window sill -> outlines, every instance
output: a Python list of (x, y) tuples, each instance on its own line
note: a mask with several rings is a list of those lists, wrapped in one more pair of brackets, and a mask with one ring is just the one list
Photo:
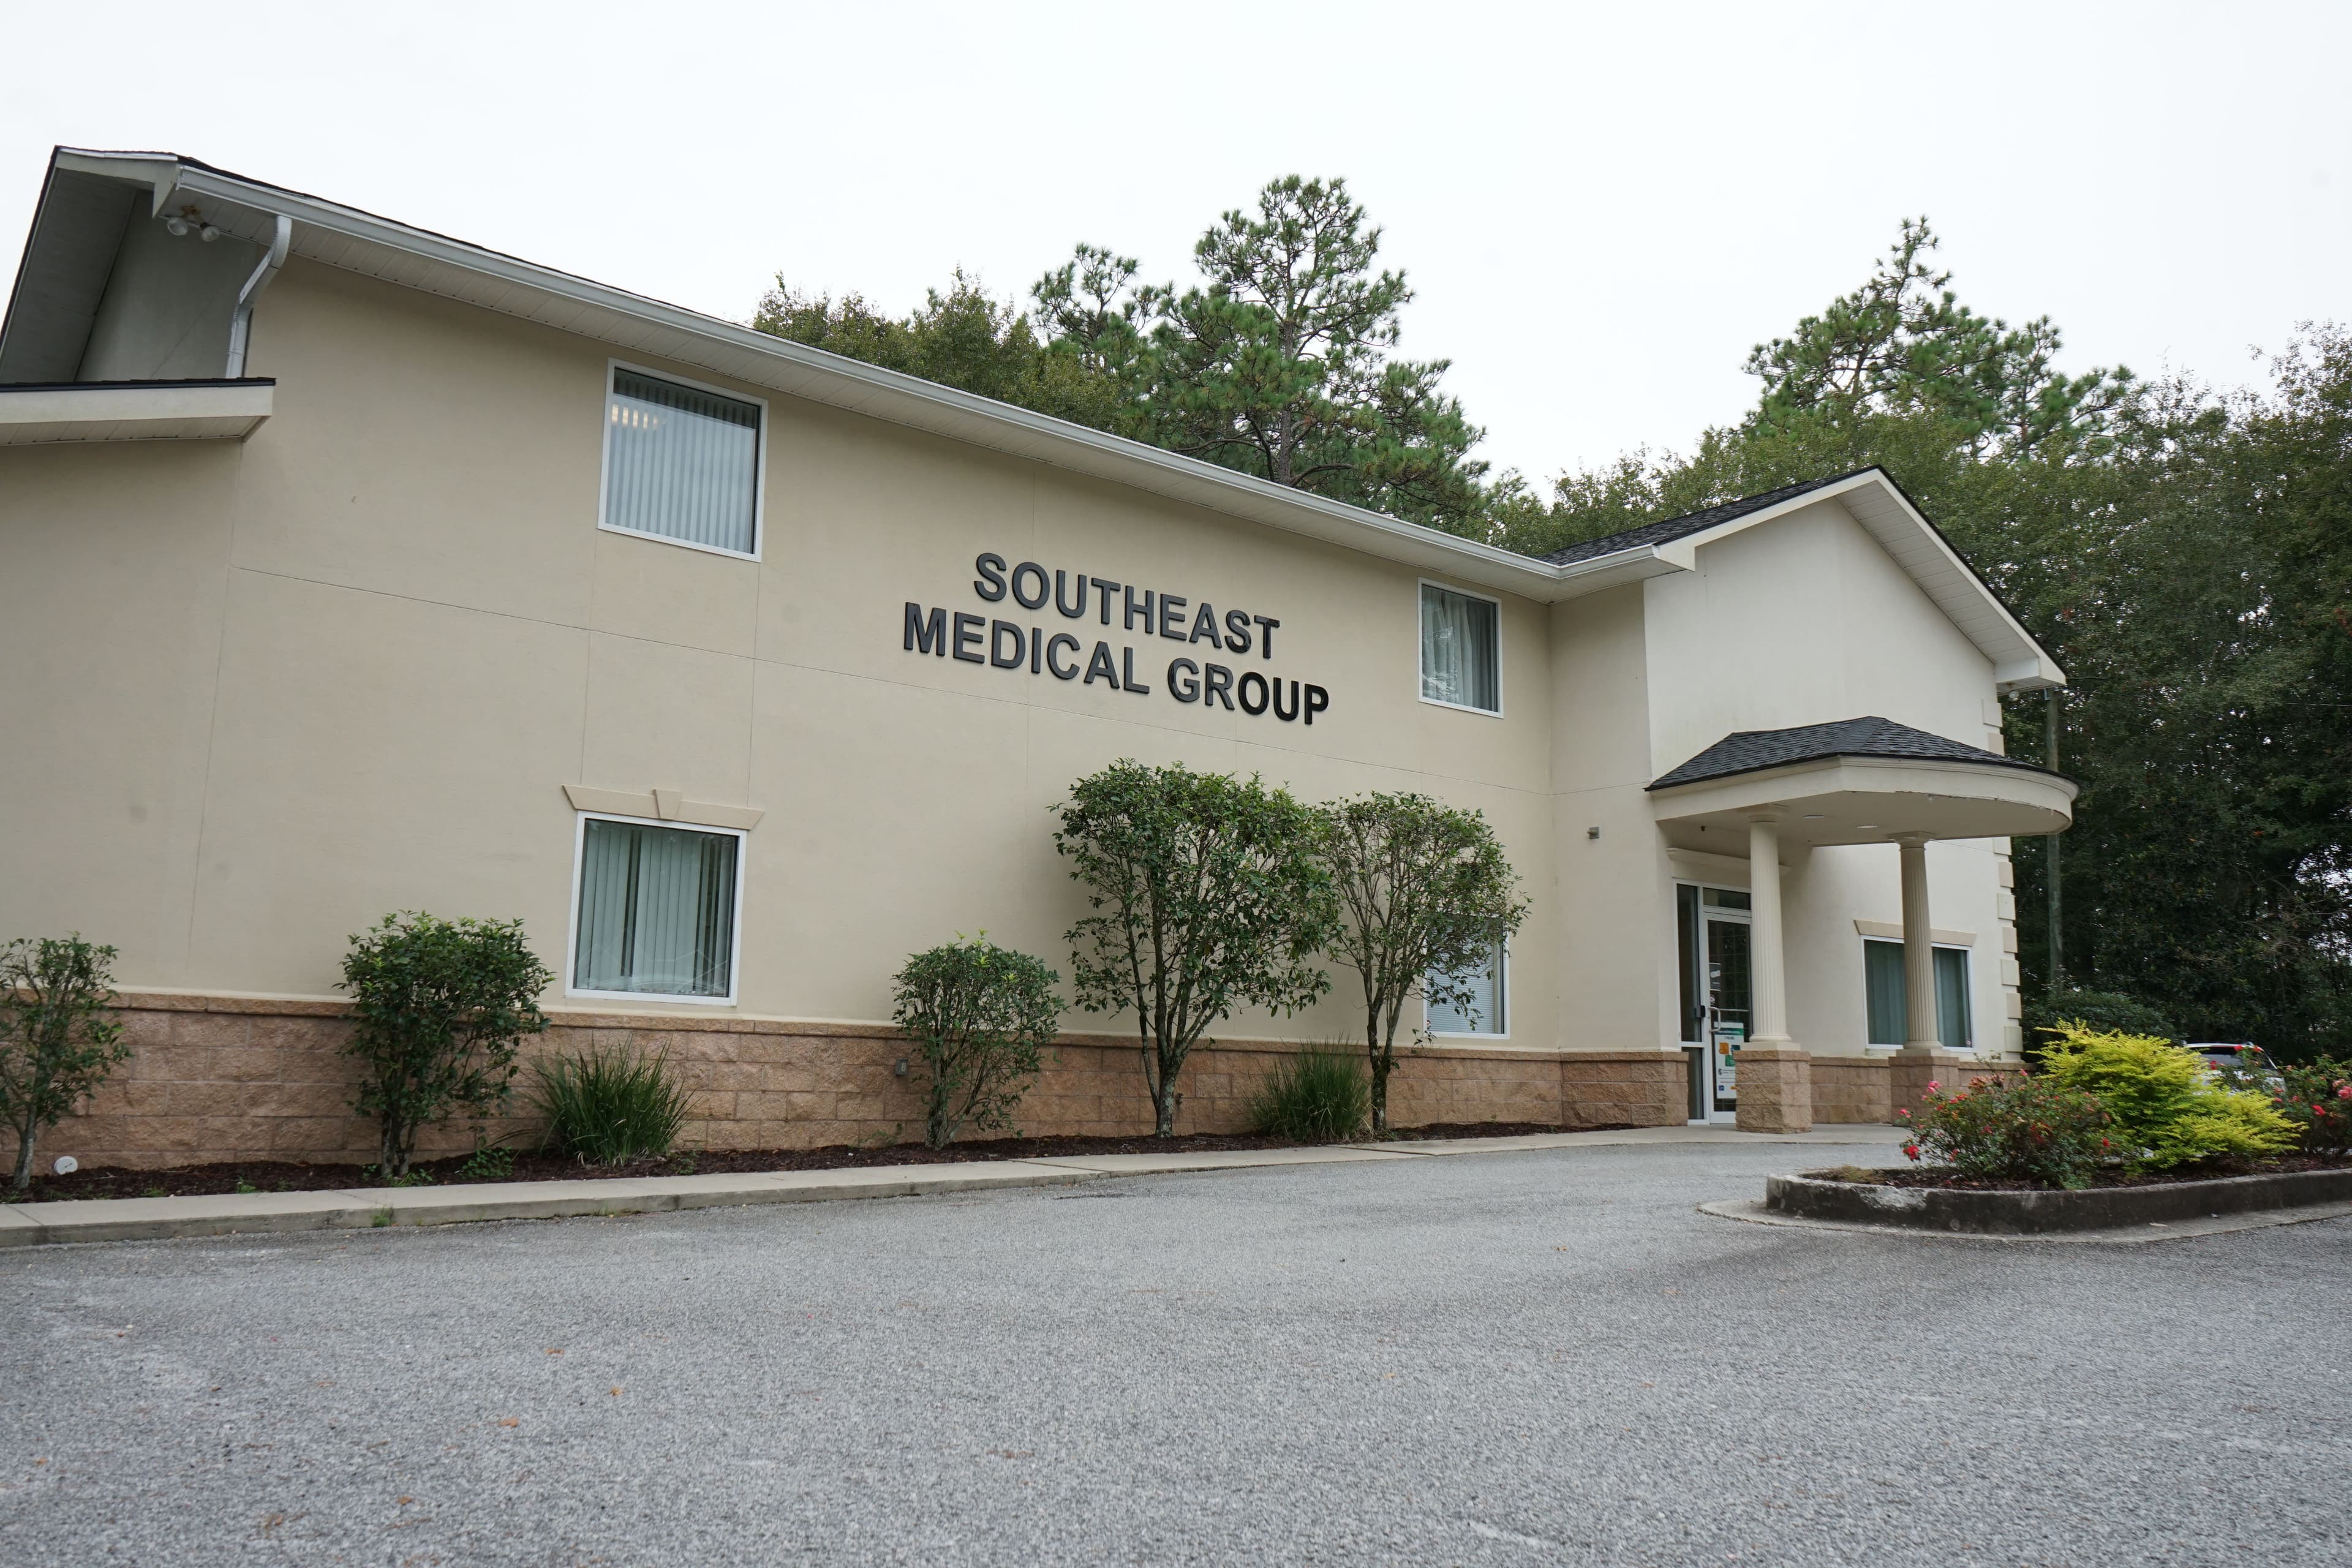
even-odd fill
[(1418, 698), (1423, 704), (1453, 711), (1501, 720), (1504, 716), (1504, 710), (1499, 707), (1493, 710), (1481, 709), (1467, 705), (1450, 702), (1429, 697), (1424, 694)]

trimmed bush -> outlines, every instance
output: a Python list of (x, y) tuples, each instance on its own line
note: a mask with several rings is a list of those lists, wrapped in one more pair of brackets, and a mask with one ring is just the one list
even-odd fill
[(670, 1070), (666, 1058), (614, 1049), (534, 1063), (533, 1103), (548, 1120), (547, 1145), (591, 1164), (611, 1164), (668, 1154), (690, 1113), (690, 1097)]
[(1248, 1106), (1252, 1131), (1263, 1135), (1285, 1138), (1306, 1143), (1339, 1142), (1352, 1137), (1363, 1127), (1370, 1107), (1370, 1092), (1364, 1064), (1353, 1048), (1312, 1047), (1286, 1057), (1264, 1079)]
[(520, 1038), (548, 1027), (535, 999), (554, 977), (526, 944), (520, 921), (446, 920), (418, 911), (386, 916), (376, 927), (352, 938), (341, 984), (353, 998), (356, 1026), (343, 1051), (363, 1064), (354, 1110), (379, 1123), (379, 1172), (387, 1180), (405, 1178), (421, 1128), (462, 1110), (481, 1121), (505, 1105), (512, 1089)]
[(19, 939), (0, 951), (0, 1115), (18, 1139), (11, 1187), (21, 1194), (30, 1184), (39, 1131), (54, 1125), (100, 1086), (131, 1052), (120, 1042), (121, 1025), (103, 1015), (114, 1000), (110, 972), (115, 948), (90, 944), (75, 932), (65, 938)]
[(2294, 1128), (2264, 1096), (2227, 1089), (2215, 1081), (2201, 1056), (2159, 1038), (2093, 1029), (2072, 1023), (2059, 1026), (2043, 1058), (2042, 1074), (2055, 1084), (2093, 1095), (2115, 1121), (2116, 1140), (2131, 1163), (2158, 1170), (2210, 1161), (2240, 1161), (2284, 1151), (2294, 1144)]
[(2099, 1165), (2119, 1152), (2110, 1134), (2111, 1117), (2094, 1096), (2040, 1077), (2008, 1081), (1982, 1078), (1948, 1095), (1932, 1082), (1922, 1105), (1896, 1112), (1911, 1135), (1903, 1151), (1910, 1159), (1948, 1166), (1960, 1177), (2023, 1185), (2074, 1189), (2087, 1186)]
[(1040, 1050), (1057, 1031), (1061, 1005), (1054, 989), (1060, 976), (1035, 957), (995, 945), (982, 934), (912, 955), (897, 976), (894, 1020), (917, 1046), (929, 1074), (925, 1141), (932, 1148), (944, 1148), (967, 1125), (979, 1130), (1003, 1130), (1039, 1066)]

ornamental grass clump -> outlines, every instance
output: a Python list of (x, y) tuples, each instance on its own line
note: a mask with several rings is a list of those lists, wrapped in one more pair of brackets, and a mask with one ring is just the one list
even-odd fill
[(2088, 1186), (2100, 1165), (2117, 1156), (2109, 1113), (2094, 1096), (2040, 1077), (2013, 1079), (1980, 1079), (1948, 1095), (1932, 1082), (1922, 1104), (1896, 1113), (1911, 1135), (1903, 1151), (1912, 1161), (1933, 1163), (1966, 1179), (2032, 1186), (2074, 1189)]
[(2294, 1148), (2296, 1129), (2265, 1096), (2227, 1088), (2216, 1081), (2200, 1055), (2157, 1037), (2092, 1029), (2078, 1020), (2057, 1025), (2043, 1057), (2042, 1074), (2055, 1084), (2094, 1095), (2115, 1121), (2115, 1135), (2128, 1165), (2158, 1171), (2200, 1163), (2239, 1163)]
[(1265, 1079), (1248, 1105), (1253, 1131), (1307, 1143), (1338, 1142), (1353, 1137), (1363, 1126), (1370, 1108), (1370, 1089), (1364, 1065), (1351, 1047), (1331, 1049), (1312, 1047), (1285, 1058)]
[(690, 1113), (691, 1099), (663, 1057), (614, 1049), (533, 1064), (537, 1081), (530, 1100), (548, 1120), (548, 1144), (589, 1164), (613, 1164), (666, 1155), (672, 1150)]

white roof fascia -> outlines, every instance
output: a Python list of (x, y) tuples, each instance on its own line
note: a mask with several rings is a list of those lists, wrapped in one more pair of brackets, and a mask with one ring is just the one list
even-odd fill
[(1658, 556), (1682, 569), (1696, 570), (1698, 549), (1826, 500), (1836, 499), (1993, 665), (1996, 686), (2002, 693), (2063, 688), (2066, 683), (2064, 672), (1885, 475), (1875, 468), (1658, 546)]
[(176, 186), (182, 165), (173, 154), (142, 153), (107, 153), (59, 148), (55, 158), (56, 168), (152, 186), (151, 216), (161, 213)]

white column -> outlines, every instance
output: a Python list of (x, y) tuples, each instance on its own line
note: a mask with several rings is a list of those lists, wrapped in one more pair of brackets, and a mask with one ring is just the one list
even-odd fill
[(1895, 837), (1901, 855), (1901, 897), (1904, 935), (1904, 966), (1906, 999), (1906, 1052), (1924, 1052), (1940, 1047), (1925, 848), (1931, 836), (1921, 834), (1903, 834)]
[(1752, 1044), (1779, 1047), (1791, 1045), (1788, 1031), (1787, 998), (1777, 814), (1761, 813), (1749, 816)]

